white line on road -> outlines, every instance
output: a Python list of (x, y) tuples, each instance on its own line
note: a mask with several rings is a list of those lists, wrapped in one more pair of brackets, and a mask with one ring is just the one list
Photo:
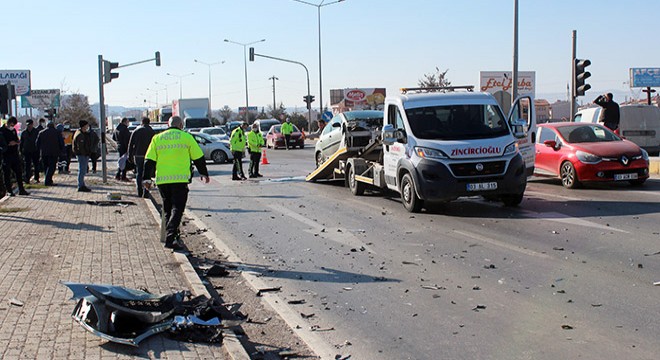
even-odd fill
[(520, 253), (525, 255), (547, 259), (552, 259), (552, 257), (550, 256), (533, 250), (527, 249), (514, 245), (490, 238), (477, 234), (465, 231), (459, 230), (454, 230), (455, 233), (468, 237), (472, 239), (480, 241), (496, 246), (500, 247)]
[(602, 230), (613, 231), (624, 233), (630, 233), (627, 231), (609, 226), (599, 224), (595, 222), (590, 221), (578, 218), (572, 217), (568, 215), (556, 212), (541, 212), (541, 213), (528, 210), (522, 210), (523, 213), (528, 216), (533, 218), (552, 221), (574, 225), (582, 226), (600, 229)]

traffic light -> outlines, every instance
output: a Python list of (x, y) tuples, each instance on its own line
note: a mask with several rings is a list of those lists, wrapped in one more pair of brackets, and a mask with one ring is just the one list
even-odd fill
[(590, 72), (586, 71), (586, 67), (592, 64), (589, 59), (575, 59), (575, 72), (574, 70), (575, 76), (574, 82), (575, 84), (575, 96), (584, 96), (586, 91), (592, 87), (584, 82), (591, 76)]
[(250, 47), (249, 50), (249, 61), (253, 62), (255, 58), (255, 52), (254, 47)]
[(56, 108), (47, 108), (49, 109), (45, 109), (45, 113), (44, 117), (52, 121), (56, 114)]
[(119, 67), (119, 63), (115, 62), (111, 62), (106, 60), (104, 60), (103, 69), (103, 81), (105, 84), (109, 83), (114, 79), (119, 77), (119, 73), (112, 73), (111, 70)]
[(157, 51), (155, 53), (155, 60), (156, 66), (161, 66), (161, 60), (160, 53), (161, 52)]
[(311, 109), (311, 103), (314, 102), (315, 99), (313, 95), (305, 95), (307, 96), (303, 96), (303, 100), (307, 105), (307, 109)]

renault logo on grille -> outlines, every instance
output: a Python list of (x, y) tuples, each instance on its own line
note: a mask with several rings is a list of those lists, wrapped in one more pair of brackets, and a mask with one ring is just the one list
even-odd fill
[(624, 154), (621, 158), (621, 162), (622, 164), (627, 166), (629, 162), (629, 160)]
[(477, 163), (475, 167), (477, 171), (483, 171), (484, 167), (482, 163)]

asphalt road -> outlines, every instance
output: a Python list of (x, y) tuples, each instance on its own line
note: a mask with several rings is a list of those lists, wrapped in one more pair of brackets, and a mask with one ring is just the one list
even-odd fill
[(239, 255), (247, 269), (260, 273), (264, 281), (282, 288), (281, 296), (287, 300), (305, 299), (305, 305), (283, 305), (309, 316), (308, 325), (335, 329), (321, 333), (324, 341), (356, 359), (657, 359), (660, 352), (660, 308), (658, 304), (660, 269), (660, 179), (656, 176), (640, 188), (619, 184), (575, 190), (563, 189), (558, 181), (532, 179), (528, 185), (524, 202), (516, 209), (473, 197), (440, 206), (430, 213), (410, 214), (403, 208), (396, 194), (369, 193), (357, 198), (339, 183), (306, 183), (303, 177), (314, 169), (313, 152), (310, 146), (302, 150), (268, 150), (269, 165), (262, 166), (263, 180), (239, 182), (231, 181), (231, 164), (209, 165), (213, 181), (208, 185), (193, 183), (188, 206)]

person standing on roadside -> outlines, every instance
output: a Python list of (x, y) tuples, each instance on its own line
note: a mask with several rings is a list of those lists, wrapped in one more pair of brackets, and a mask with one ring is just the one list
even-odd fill
[(252, 124), (252, 130), (247, 135), (248, 150), (250, 155), (249, 171), (249, 177), (252, 178), (263, 177), (259, 172), (259, 165), (261, 158), (261, 149), (264, 145), (263, 135), (260, 132), (258, 124)]
[(292, 134), (294, 130), (293, 126), (290, 121), (290, 118), (287, 118), (285, 122), (281, 125), (281, 132), (284, 136), (285, 140), (286, 149), (289, 150), (290, 143), (291, 139), (291, 134)]
[[(37, 135), (43, 130), (45, 129), (47, 124), (46, 119), (42, 118), (41, 117), (38, 121), (38, 125), (36, 128)], [(39, 163), (39, 167), (37, 171), (38, 173), (46, 171), (45, 170), (45, 165), (43, 161), (43, 157), (42, 159), (40, 155)]]
[(19, 195), (30, 195), (23, 187), (23, 175), (21, 169), (21, 162), (19, 152), (19, 148), (20, 142), (15, 127), (17, 123), (17, 119), (12, 116), (7, 121), (5, 125), (0, 128), (0, 133), (3, 137), (7, 145), (7, 149), (3, 154), (3, 163), (4, 183), (6, 190), (10, 196), (14, 196), (12, 189), (11, 176), (11, 172), (14, 173), (19, 191)]
[(232, 180), (246, 180), (246, 178), (243, 171), (242, 162), (246, 145), (245, 129), (247, 129), (247, 123), (243, 122), (241, 125), (233, 130), (230, 137), (230, 149), (234, 158), (233, 162), (232, 175)]
[(82, 119), (79, 123), (79, 129), (74, 133), (72, 142), (73, 146), (73, 153), (76, 155), (78, 163), (78, 192), (91, 192), (91, 189), (85, 185), (84, 178), (87, 172), (88, 172), (89, 158), (92, 152), (92, 147), (91, 138), (89, 134), (90, 126), (88, 122)]
[[(121, 122), (117, 126), (113, 134), (113, 139), (117, 144), (117, 149), (119, 153), (120, 158), (127, 153), (131, 134), (128, 128), (128, 122), (129, 122), (127, 118), (122, 118)], [(116, 176), (115, 175), (116, 180), (127, 181), (126, 172), (125, 167), (124, 169), (118, 168)]]
[(603, 123), (603, 125), (613, 131), (618, 129), (620, 120), (620, 114), (619, 105), (613, 101), (613, 93), (608, 93), (599, 96), (594, 100), (594, 104), (598, 105), (602, 107), (602, 111), (600, 113), (598, 121), (599, 123)]
[(90, 159), (92, 171), (95, 175), (97, 168), (97, 161), (99, 158), (101, 153), (100, 144), (100, 138), (94, 129), (90, 129), (89, 134), (90, 135), (91, 149)]
[(42, 160), (44, 164), (45, 180), (44, 184), (47, 186), (54, 186), (53, 180), (53, 176), (57, 167), (58, 158), (61, 152), (64, 148), (64, 142), (61, 133), (55, 127), (53, 122), (49, 121), (45, 129), (39, 132), (37, 139), (37, 148), (39, 149)]
[(133, 160), (136, 168), (136, 181), (138, 197), (148, 197), (149, 191), (144, 191), (143, 182), (145, 156), (148, 148), (152, 139), (155, 134), (154, 130), (150, 127), (150, 119), (145, 116), (142, 120), (141, 125), (134, 130), (131, 135), (128, 146), (128, 158)]
[(29, 184), (32, 176), (32, 170), (34, 167), (34, 179), (36, 183), (39, 183), (39, 168), (40, 158), (36, 143), (38, 132), (37, 128), (35, 128), (32, 119), (28, 119), (26, 122), (26, 129), (21, 134), (20, 146), (24, 161), (25, 168), (24, 170), (25, 174), (24, 183)]
[(191, 177), (191, 160), (201, 175), (201, 180), (205, 183), (210, 182), (203, 152), (191, 134), (183, 131), (183, 120), (177, 116), (172, 116), (169, 121), (169, 129), (153, 137), (145, 155), (145, 165), (143, 185), (148, 192), (153, 184), (152, 178), (154, 177), (163, 201), (163, 207), (166, 223), (166, 240), (165, 247), (177, 250), (183, 249), (179, 235), (179, 227), (187, 201), (188, 193), (188, 184)]

